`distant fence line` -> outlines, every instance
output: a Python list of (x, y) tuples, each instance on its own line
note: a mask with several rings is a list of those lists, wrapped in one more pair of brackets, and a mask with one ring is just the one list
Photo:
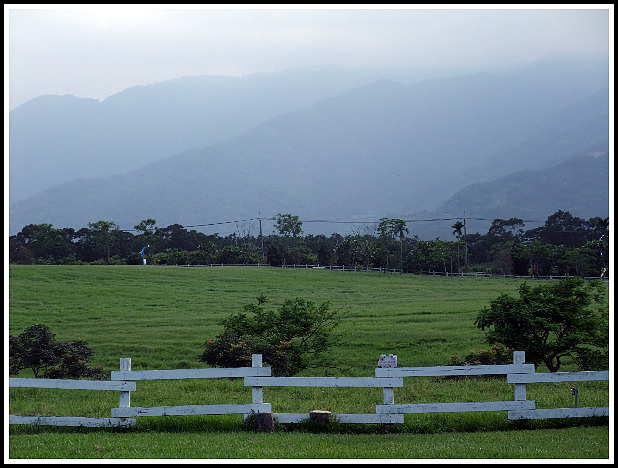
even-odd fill
[[(135, 426), (137, 417), (158, 416), (243, 414), (245, 419), (253, 413), (270, 413), (278, 423), (297, 423), (310, 419), (310, 413), (272, 413), (272, 404), (264, 402), (263, 387), (347, 387), (382, 388), (383, 397), (382, 404), (377, 404), (375, 413), (347, 414), (333, 414), (334, 419), (342, 423), (366, 423), (389, 424), (404, 423), (404, 414), (416, 413), (506, 411), (510, 420), (582, 417), (609, 416), (609, 407), (537, 409), (535, 400), (526, 400), (526, 385), (541, 382), (559, 382), (609, 380), (609, 371), (596, 371), (545, 373), (535, 373), (534, 364), (525, 364), (525, 352), (516, 350), (513, 354), (513, 364), (497, 365), (416, 367), (396, 367), (396, 355), (394, 366), (376, 368), (374, 377), (271, 377), (271, 367), (262, 367), (262, 354), (253, 354), (251, 367), (131, 371), (131, 358), (120, 358), (120, 370), (111, 373), (111, 381), (9, 378), (9, 386), (14, 387), (101, 390), (114, 390), (119, 392), (119, 406), (111, 409), (111, 418), (9, 415), (9, 424), (103, 427)], [(140, 407), (131, 407), (131, 392), (136, 391), (136, 381), (149, 380), (233, 378), (244, 377), (244, 386), (252, 388), (252, 403)], [(484, 376), (505, 375), (509, 384), (514, 384), (514, 399), (506, 401), (440, 403), (394, 403), (394, 387), (404, 387), (404, 378), (415, 377)]]
[[(272, 266), (276, 268), (309, 269), (340, 271), (368, 272), (381, 273), (390, 273), (429, 276), (489, 278), (493, 277), (523, 279), (543, 279), (547, 280), (564, 279), (574, 276), (568, 275), (521, 275), (501, 274), (486, 272), (449, 272), (430, 270), (423, 270), (416, 272), (405, 273), (402, 269), (392, 268), (387, 270), (381, 267), (373, 268), (367, 268), (358, 266), (332, 265), (308, 264), (293, 264), (289, 265)], [(231, 264), (215, 263), (213, 264), (160, 264), (155, 266), (199, 267), (270, 267), (271, 265), (267, 263), (245, 264)], [(609, 281), (609, 276), (597, 277), (583, 277), (587, 280), (598, 279), (604, 281)]]

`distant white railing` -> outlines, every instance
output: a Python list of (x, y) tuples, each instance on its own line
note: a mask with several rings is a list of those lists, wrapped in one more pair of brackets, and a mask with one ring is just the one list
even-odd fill
[[(377, 367), (374, 377), (271, 377), (271, 367), (262, 367), (262, 354), (253, 354), (251, 367), (198, 369), (154, 370), (131, 371), (131, 358), (120, 359), (120, 370), (111, 373), (111, 381), (59, 380), (10, 378), (10, 387), (62, 388), (67, 389), (109, 390), (119, 391), (119, 407), (111, 409), (111, 418), (80, 418), (49, 416), (24, 416), (10, 415), (10, 424), (42, 424), (102, 427), (135, 425), (135, 416), (154, 416), (243, 414), (246, 419), (251, 413), (271, 413), (279, 423), (295, 423), (310, 419), (310, 413), (272, 413), (272, 404), (263, 402), (263, 387), (346, 387), (383, 388), (383, 403), (376, 405), (376, 412), (355, 414), (341, 413), (332, 414), (341, 423), (368, 423), (391, 424), (404, 422), (404, 414), (419, 413), (495, 411), (507, 411), (508, 418), (513, 420), (528, 419), (609, 416), (609, 407), (537, 409), (535, 400), (526, 400), (526, 385), (542, 382), (557, 382), (609, 380), (609, 371), (599, 371), (550, 373), (535, 373), (534, 364), (525, 364), (525, 352), (516, 350), (513, 354), (513, 364), (499, 365), (413, 367)], [(131, 407), (130, 400), (131, 392), (137, 390), (135, 381), (149, 380), (232, 378), (244, 377), (244, 386), (252, 388), (252, 402), (245, 404), (226, 404), (138, 407)], [(424, 377), (482, 376), (483, 375), (505, 375), (509, 384), (514, 384), (514, 399), (505, 401), (434, 403), (394, 403), (394, 388), (404, 386), (404, 378)], [(396, 366), (396, 355), (383, 355), (393, 358)]]

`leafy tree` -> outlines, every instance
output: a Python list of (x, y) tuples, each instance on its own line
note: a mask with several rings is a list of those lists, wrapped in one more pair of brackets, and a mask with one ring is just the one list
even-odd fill
[(457, 261), (458, 273), (460, 270), (460, 246), (461, 240), (463, 235), (462, 230), (464, 228), (464, 224), (463, 222), (458, 220), (451, 227), (453, 228), (453, 232), (452, 234), (456, 237), (457, 241)]
[(275, 228), (280, 235), (283, 236), (284, 240), (280, 253), (282, 254), (282, 264), (284, 267), (287, 263), (286, 260), (290, 252), (291, 248), (295, 246), (297, 238), (302, 232), (302, 223), (296, 215), (277, 213)]
[(251, 365), (251, 354), (262, 354), (264, 362), (271, 364), (273, 375), (293, 375), (317, 362), (340, 339), (334, 332), (334, 328), (339, 324), (340, 318), (337, 311), (331, 311), (329, 301), (316, 305), (311, 301), (300, 298), (288, 299), (278, 309), (267, 309), (264, 305), (267, 301), (266, 297), (259, 296), (256, 303), (243, 306), (244, 311), (231, 316), (220, 322), (224, 327), (223, 332), (215, 338), (205, 342), (205, 350), (200, 360), (211, 365), (226, 367), (242, 367)]
[(563, 245), (567, 247), (578, 247), (585, 244), (588, 230), (588, 226), (585, 220), (573, 216), (567, 211), (560, 210), (548, 217), (545, 223), (541, 240), (546, 243), (557, 245)]
[(40, 376), (47, 378), (72, 378), (87, 377), (104, 378), (102, 369), (94, 369), (87, 364), (93, 353), (84, 340), (78, 340), (68, 343), (56, 341), (55, 336), (48, 327), (36, 323), (17, 336), (9, 335), (9, 371), (10, 375), (17, 375), (22, 369), (31, 369), (36, 379)]
[(57, 364), (59, 357), (58, 349), (56, 345), (55, 336), (46, 326), (38, 324), (28, 328), (22, 333), (16, 337), (12, 335), (9, 336), (9, 374), (16, 375), (23, 369), (28, 368), (32, 370), (35, 378), (37, 378), (41, 369), (44, 374), (46, 370)]
[(404, 220), (398, 219), (381, 218), (377, 229), (380, 236), (384, 238), (385, 237), (399, 238), (400, 250), (400, 265), (403, 264), (403, 239), (405, 238), (405, 234), (409, 233), (409, 231)]
[(287, 237), (295, 237), (299, 236), (302, 232), (302, 223), (297, 216), (289, 214), (284, 214), (278, 213), (276, 219), (276, 223), (275, 228), (280, 235)]
[(154, 246), (158, 239), (158, 233), (159, 229), (156, 226), (156, 220), (151, 218), (142, 220), (138, 225), (134, 225), (134, 229), (141, 232), (140, 236), (143, 244), (146, 245)]
[(336, 246), (334, 254), (336, 264), (346, 266), (354, 266), (356, 262), (356, 255), (355, 240), (350, 237), (346, 238)]
[(285, 248), (279, 240), (269, 239), (269, 243), (267, 251), (267, 257), (268, 263), (272, 266), (280, 266), (285, 265)]
[(232, 245), (228, 245), (221, 250), (218, 257), (220, 263), (225, 264), (239, 264), (244, 263), (245, 257), (243, 250), (238, 247)]
[(53, 228), (52, 224), (44, 223), (38, 225), (32, 224), (26, 225), (21, 232), (10, 238), (11, 259), (17, 260), (17, 253), (22, 263), (27, 263), (30, 258), (36, 263), (58, 263), (67, 257), (74, 256), (73, 243), (74, 232), (72, 228), (57, 229)]
[(546, 244), (536, 239), (534, 242), (513, 247), (513, 258), (517, 274), (527, 274), (524, 270), (529, 268), (531, 273), (534, 271), (539, 275), (546, 275), (557, 274), (556, 268), (560, 254), (559, 247), (551, 244)]
[(113, 222), (109, 221), (100, 220), (94, 223), (88, 223), (93, 238), (98, 245), (104, 249), (107, 257), (107, 264), (110, 260), (110, 251), (115, 237), (115, 233), (119, 228), (119, 226)]
[(358, 240), (355, 246), (356, 253), (358, 258), (363, 262), (364, 267), (368, 272), (373, 261), (377, 254), (377, 248), (375, 240), (371, 238), (366, 237)]
[(494, 219), (488, 231), (487, 236), (498, 241), (504, 242), (509, 241), (518, 241), (523, 234), (524, 223), (522, 219), (516, 218), (511, 218), (507, 220), (497, 218), (499, 219)]
[(602, 304), (602, 285), (599, 281), (587, 282), (581, 278), (569, 278), (540, 285), (532, 288), (526, 282), (519, 287), (519, 299), (506, 294), (501, 295), (490, 303), (490, 307), (482, 309), (475, 320), (475, 325), (482, 330), (488, 329), (487, 338), (489, 343), (499, 342), (511, 349), (526, 351), (526, 360), (536, 364), (544, 363), (551, 372), (557, 372), (565, 356), (570, 356), (580, 367), (587, 369), (608, 365), (608, 313), (600, 307), (592, 308), (592, 304)]
[(330, 265), (333, 254), (330, 248), (325, 244), (321, 244), (319, 247), (317, 254), (318, 259), (318, 263), (322, 265)]

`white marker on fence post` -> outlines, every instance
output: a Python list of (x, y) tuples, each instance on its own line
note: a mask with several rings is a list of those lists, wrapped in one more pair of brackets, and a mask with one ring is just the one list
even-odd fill
[[(526, 384), (514, 384), (514, 401), (526, 401)], [(525, 351), (513, 351), (513, 363), (516, 365), (525, 364)]]
[[(378, 363), (379, 367), (397, 367), (397, 356), (393, 354), (389, 354), (387, 355), (381, 355)], [(390, 405), (394, 404), (394, 387), (383, 387), (383, 405)]]
[[(131, 391), (121, 391), (119, 398), (119, 407), (130, 407), (130, 399)], [(120, 358), (120, 364), (119, 369), (121, 372), (126, 371), (131, 371), (131, 358)]]

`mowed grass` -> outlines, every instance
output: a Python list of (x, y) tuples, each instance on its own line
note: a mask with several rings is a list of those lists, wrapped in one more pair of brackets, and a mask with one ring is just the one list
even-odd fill
[[(516, 294), (521, 280), (502, 278), (450, 278), (354, 272), (256, 267), (184, 268), (141, 266), (9, 266), (9, 332), (16, 335), (37, 322), (48, 326), (61, 342), (83, 338), (94, 352), (91, 364), (104, 366), (107, 372), (118, 370), (119, 358), (130, 357), (133, 370), (209, 367), (198, 360), (206, 340), (222, 332), (221, 320), (264, 294), (274, 308), (288, 298), (301, 297), (317, 303), (327, 301), (344, 316), (341, 326), (347, 341), (332, 352), (329, 368), (306, 369), (301, 376), (373, 376), (380, 354), (397, 353), (399, 366), (430, 366), (447, 364), (454, 353), (464, 357), (472, 349), (488, 348), (484, 333), (473, 325), (477, 312), (501, 293)], [(301, 425), (282, 426), (272, 433), (254, 433), (240, 415), (148, 418), (138, 418), (137, 427), (127, 430), (10, 426), (10, 458), (607, 458), (609, 454), (609, 432), (606, 418), (513, 422), (503, 412), (406, 415), (404, 424), (391, 427), (335, 424), (327, 433), (318, 434)], [(242, 379), (139, 381), (131, 397), (131, 406), (250, 403), (252, 389), (244, 387)], [(109, 417), (111, 408), (118, 405), (118, 393), (38, 389), (11, 389), (9, 397), (10, 414)], [(306, 412), (320, 408), (339, 413), (375, 413), (375, 405), (382, 403), (382, 389), (314, 388), (264, 388), (264, 401), (272, 403), (274, 412)], [(395, 389), (395, 403), (513, 400), (513, 388), (503, 379), (446, 379), (407, 378), (403, 388)], [(528, 385), (528, 399), (536, 399), (538, 408), (573, 407), (572, 383)], [(607, 382), (580, 382), (578, 406), (607, 406), (609, 399)], [(577, 370), (568, 361), (563, 370)], [(19, 376), (32, 377), (26, 370)]]

